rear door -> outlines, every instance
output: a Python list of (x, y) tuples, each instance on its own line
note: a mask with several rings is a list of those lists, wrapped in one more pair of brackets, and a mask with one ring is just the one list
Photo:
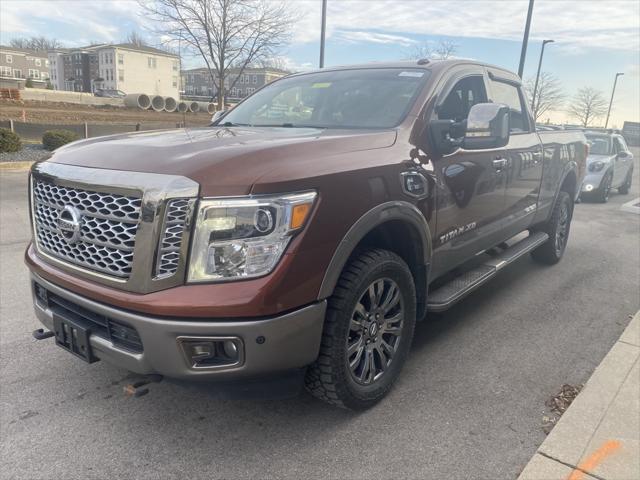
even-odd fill
[[(469, 259), (479, 252), (487, 249), (500, 242), (500, 224), (504, 214), (504, 200), (506, 173), (506, 149), (478, 150), (459, 149), (450, 154), (434, 159), (434, 173), (438, 181), (437, 216), (434, 247), (439, 253), (433, 257), (432, 273), (434, 278)], [(431, 119), (465, 121), (472, 105), (488, 102), (484, 67), (476, 66), (453, 71), (445, 82)]]
[(507, 147), (507, 154), (508, 164), (506, 169), (505, 216), (505, 228), (508, 235), (517, 233), (528, 226), (534, 217), (537, 206), (543, 171), (543, 150), (518, 80), (499, 71), (489, 71), (490, 101), (507, 105), (510, 110), (510, 139)]

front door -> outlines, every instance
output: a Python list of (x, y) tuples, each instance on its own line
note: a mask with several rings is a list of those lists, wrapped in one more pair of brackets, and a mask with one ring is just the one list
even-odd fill
[(535, 127), (526, 107), (524, 97), (519, 86), (509, 81), (503, 81), (496, 75), (492, 75), (489, 82), (490, 88), (490, 100), (495, 103), (506, 104), (509, 108), (510, 138), (507, 146), (508, 154), (508, 164), (506, 172), (505, 213), (505, 235), (510, 236), (518, 233), (529, 226), (535, 215), (542, 178), (543, 166), (543, 152), (538, 135), (535, 131)]
[(622, 137), (614, 136), (613, 141), (614, 154), (617, 156), (614, 159), (614, 176), (612, 184), (613, 187), (621, 186), (626, 180), (627, 175), (632, 163), (632, 156), (627, 147)]
[[(500, 241), (500, 221), (504, 212), (504, 198), (507, 167), (507, 149), (502, 148), (490, 150), (469, 150), (459, 149), (450, 154), (433, 159), (434, 174), (437, 181), (437, 215), (433, 246), (438, 252), (433, 258), (431, 276), (435, 278), (496, 244)], [(445, 87), (444, 100), (439, 102), (433, 117), (442, 120), (452, 120), (459, 122), (466, 120), (470, 109), (474, 104), (487, 102), (487, 95), (483, 71), (451, 79), (449, 88)]]

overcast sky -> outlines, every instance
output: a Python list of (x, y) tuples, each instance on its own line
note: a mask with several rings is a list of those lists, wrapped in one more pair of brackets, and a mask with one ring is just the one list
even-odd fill
[[(334, 65), (405, 58), (416, 45), (446, 39), (458, 44), (457, 56), (477, 59), (517, 71), (528, 0), (328, 0), (326, 65)], [(624, 72), (625, 76), (619, 81), (612, 116), (613, 123), (621, 127), (624, 120), (640, 121), (640, 0), (536, 0), (524, 78), (535, 74), (542, 39), (554, 39), (556, 43), (546, 46), (543, 70), (558, 76), (568, 96), (583, 86), (596, 87), (609, 99), (615, 72)], [(132, 0), (0, 0), (0, 42), (5, 45), (13, 37), (41, 35), (57, 38), (66, 46), (80, 46), (92, 41), (119, 42), (132, 30), (137, 30), (154, 46), (162, 41), (151, 33), (153, 26), (139, 11), (138, 4)], [(298, 16), (290, 45), (280, 53), (290, 67), (296, 69), (314, 68), (318, 61), (321, 0), (290, 0)], [(550, 118), (556, 121), (569, 120), (564, 112), (556, 112)], [(197, 58), (184, 59), (187, 66), (200, 66)]]

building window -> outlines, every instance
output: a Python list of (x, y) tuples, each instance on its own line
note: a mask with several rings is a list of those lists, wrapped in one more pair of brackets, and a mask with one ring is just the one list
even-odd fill
[(124, 71), (123, 69), (119, 69), (118, 72), (118, 78), (120, 82), (124, 82)]
[(172, 67), (173, 71), (177, 71), (178, 69), (178, 62), (174, 60), (172, 63)]
[(12, 75), (12, 71), (10, 67), (2, 66), (0, 66), (0, 76), (5, 77), (11, 77)]
[(44, 80), (48, 80), (49, 78), (49, 74), (46, 72), (41, 72), (41, 79)]
[(23, 78), (22, 74), (22, 70), (20, 69), (15, 69), (14, 68), (13, 73), (14, 78)]
[(124, 63), (124, 54), (118, 54), (118, 64), (123, 65)]
[(41, 60), (39, 59), (35, 59), (35, 65), (37, 66), (41, 66)]
[(250, 75), (246, 74), (244, 76), (244, 83), (249, 84), (249, 76)]
[(6, 63), (12, 63), (13, 61), (12, 55), (8, 55), (7, 53), (6, 58)]
[(178, 80), (176, 76), (175, 75), (172, 79), (172, 85), (173, 87), (177, 87), (178, 85)]
[(157, 66), (157, 59), (154, 57), (148, 57), (148, 67), (150, 68), (154, 68), (154, 70)]
[(252, 78), (252, 82), (253, 84), (257, 84), (257, 75), (253, 75)]
[(40, 72), (37, 70), (33, 69), (29, 69), (28, 74), (29, 72), (29, 78), (38, 79), (40, 78)]
[(45, 60), (45, 66), (49, 66), (49, 60)]

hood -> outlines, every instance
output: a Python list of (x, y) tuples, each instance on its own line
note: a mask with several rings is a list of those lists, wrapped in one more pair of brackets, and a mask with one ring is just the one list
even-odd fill
[(614, 155), (607, 155), (589, 154), (587, 158), (587, 164), (589, 164), (597, 161), (601, 161), (605, 163), (609, 162), (611, 160), (616, 156)]
[(166, 130), (116, 135), (79, 141), (58, 149), (48, 161), (58, 163), (102, 169), (181, 175), (198, 182), (204, 195), (244, 195), (249, 193), (256, 180), (270, 172), (277, 171), (282, 180), (294, 179), (314, 175), (314, 166), (323, 163), (315, 161), (323, 157), (352, 152), (389, 147), (395, 142), (396, 130), (375, 131), (347, 130), (330, 130), (310, 128), (292, 128), (206, 127), (208, 128)]

